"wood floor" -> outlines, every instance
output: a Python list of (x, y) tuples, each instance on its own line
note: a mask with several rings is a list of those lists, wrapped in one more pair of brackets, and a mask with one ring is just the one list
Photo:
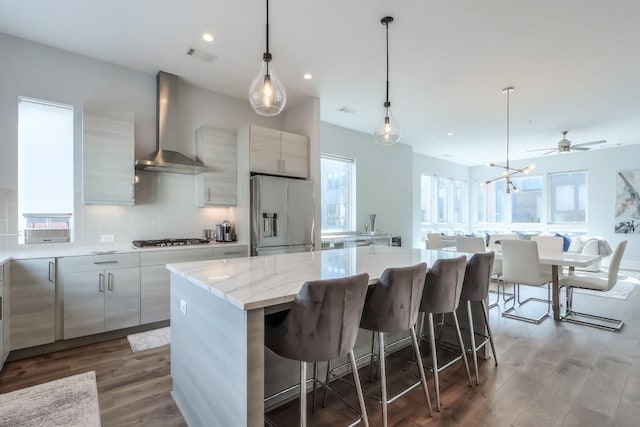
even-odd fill
[[(482, 361), (480, 367), (481, 386), (468, 387), (463, 368), (459, 367), (441, 373), (442, 411), (431, 418), (427, 416), (424, 396), (418, 388), (389, 406), (389, 421), (392, 426), (618, 426), (640, 426), (640, 289), (636, 289), (626, 301), (576, 294), (575, 307), (623, 318), (627, 323), (619, 334), (567, 323), (555, 323), (549, 318), (539, 326), (501, 317), (497, 308), (489, 310), (497, 346), (499, 367), (492, 360)], [(168, 347), (132, 354), (125, 338), (8, 363), (0, 374), (0, 394), (90, 370), (96, 371), (103, 426), (181, 426), (185, 424), (171, 396), (170, 355)], [(309, 415), (309, 425), (346, 425), (343, 421), (351, 416), (336, 399), (330, 399), (327, 407)], [(297, 426), (297, 403), (292, 403), (268, 415), (281, 426)], [(371, 400), (367, 400), (371, 426), (381, 425), (379, 404)], [(394, 378), (392, 388), (402, 377), (399, 371), (388, 366)], [(360, 371), (366, 387), (372, 387), (366, 383), (368, 368)], [(433, 383), (429, 380), (430, 394), (434, 400)], [(343, 388), (346, 395), (354, 394), (349, 388)]]

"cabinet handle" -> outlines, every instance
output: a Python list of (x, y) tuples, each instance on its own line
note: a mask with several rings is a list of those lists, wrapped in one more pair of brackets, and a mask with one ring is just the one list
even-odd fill
[(107, 286), (109, 291), (113, 292), (113, 275), (112, 273), (108, 273), (107, 280), (108, 285)]
[(55, 275), (54, 268), (54, 263), (50, 261), (49, 264), (49, 275), (48, 280), (52, 283), (54, 283), (54, 273)]
[(110, 264), (115, 264), (119, 262), (117, 261), (97, 261), (99, 262), (94, 262), (95, 265)]
[(3, 316), (3, 298), (4, 297), (0, 296), (0, 320), (2, 320)]
[(99, 292), (104, 293), (104, 274), (100, 273), (99, 276)]
[(207, 189), (207, 201), (210, 202), (211, 200), (211, 191), (209, 186)]

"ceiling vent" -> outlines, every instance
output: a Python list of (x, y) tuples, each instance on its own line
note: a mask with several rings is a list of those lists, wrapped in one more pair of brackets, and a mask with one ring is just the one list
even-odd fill
[(208, 52), (198, 49), (191, 47), (189, 47), (189, 48), (186, 52), (187, 55), (205, 62), (210, 63), (214, 62), (217, 57), (217, 56)]
[(342, 107), (337, 108), (337, 111), (347, 114), (352, 114), (356, 111), (346, 106), (342, 106)]

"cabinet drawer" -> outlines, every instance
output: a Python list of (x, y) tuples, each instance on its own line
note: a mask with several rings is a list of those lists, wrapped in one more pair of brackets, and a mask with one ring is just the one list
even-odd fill
[(140, 263), (140, 253), (119, 253), (117, 254), (107, 254), (84, 256), (70, 257), (66, 257), (58, 259), (60, 269), (64, 271), (95, 271), (105, 269), (113, 269), (133, 267), (139, 267)]
[(246, 257), (248, 253), (248, 248), (245, 244), (244, 246), (240, 246), (224, 247), (214, 248), (213, 253), (213, 259), (237, 258), (242, 257)]
[(176, 263), (207, 260), (213, 258), (213, 248), (209, 247), (205, 248), (184, 249), (174, 250), (166, 250), (143, 252), (140, 253), (141, 261), (141, 266), (145, 266), (162, 265), (170, 263)]

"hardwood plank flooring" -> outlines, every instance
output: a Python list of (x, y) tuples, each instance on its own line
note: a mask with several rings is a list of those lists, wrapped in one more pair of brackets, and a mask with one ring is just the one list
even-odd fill
[[(490, 360), (480, 361), (480, 386), (468, 387), (464, 370), (459, 364), (441, 374), (442, 411), (428, 418), (423, 394), (418, 388), (389, 406), (389, 425), (414, 427), (437, 426), (637, 426), (640, 412), (640, 320), (636, 309), (640, 304), (640, 289), (636, 289), (626, 301), (580, 295), (574, 297), (582, 310), (623, 318), (627, 323), (620, 334), (567, 323), (556, 323), (548, 319), (538, 326), (501, 317), (497, 308), (489, 310), (498, 353), (498, 367)], [(126, 339), (122, 338), (7, 363), (0, 375), (0, 394), (91, 370), (96, 371), (103, 426), (185, 426), (184, 422), (171, 396), (170, 353), (168, 347), (132, 354)], [(309, 425), (316, 426), (346, 425), (354, 417), (336, 398), (329, 398), (327, 408), (318, 407), (317, 413), (309, 413)], [(268, 416), (280, 426), (294, 426), (298, 424), (298, 404), (294, 401), (270, 412)], [(381, 411), (378, 402), (366, 399), (372, 427), (381, 425)], [(389, 363), (390, 389), (407, 382), (406, 376)], [(349, 386), (340, 384), (335, 387), (356, 407), (355, 393)], [(365, 388), (374, 391), (376, 385), (368, 383), (368, 367), (361, 370)], [(435, 395), (432, 382), (428, 373), (430, 392), (433, 400)]]

